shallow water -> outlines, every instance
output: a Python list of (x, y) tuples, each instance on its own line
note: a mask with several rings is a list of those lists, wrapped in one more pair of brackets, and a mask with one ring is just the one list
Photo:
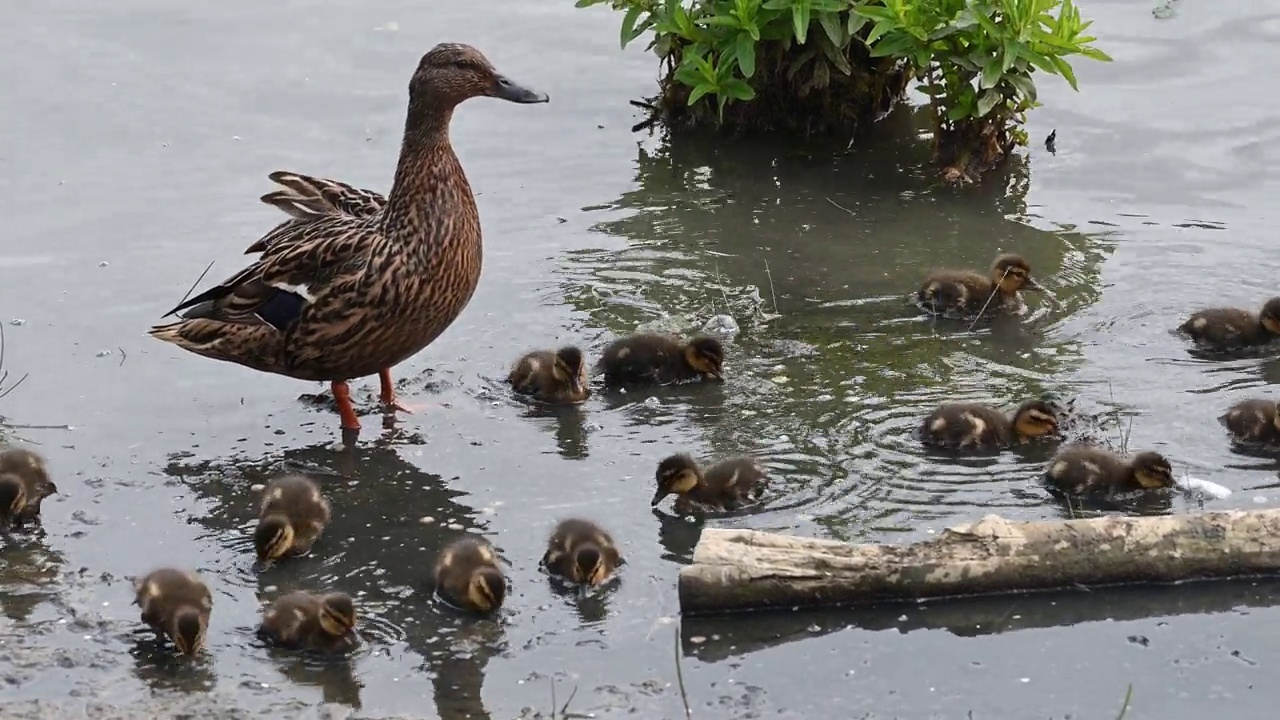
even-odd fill
[[(1015, 400), (1047, 392), (1111, 418), (1110, 438), (1168, 453), (1178, 468), (1236, 491), (1206, 507), (1274, 505), (1277, 464), (1231, 454), (1214, 417), (1280, 377), (1277, 360), (1196, 361), (1169, 331), (1190, 308), (1210, 303), (1260, 305), (1276, 272), (1269, 227), (1280, 98), (1258, 72), (1276, 59), (1280, 14), (1179, 2), (1175, 18), (1155, 20), (1146, 1), (1088, 4), (1113, 65), (1077, 63), (1082, 93), (1045, 79), (1031, 137), (1058, 130), (1057, 155), (1038, 144), (980, 190), (936, 188), (904, 107), (846, 153), (820, 146), (658, 141), (631, 133), (631, 99), (651, 91), (655, 65), (641, 52), (616, 52), (617, 16), (560, 2), (388, 3), (170, 5), (134, 0), (109, 6), (20, 2), (0, 29), (0, 60), (9, 68), (0, 116), (0, 193), (10, 198), (0, 262), (7, 369), (31, 375), (0, 409), (11, 421), (75, 429), (17, 431), (49, 456), (64, 494), (45, 503), (46, 532), (0, 552), (0, 667), (6, 716), (91, 717), (96, 710), (231, 717), (292, 713), (324, 701), (332, 715), (506, 718), (550, 712), (552, 701), (601, 716), (677, 717), (675, 575), (697, 541), (699, 525), (648, 509), (656, 460), (679, 448), (704, 456), (757, 452), (776, 476), (763, 507), (709, 523), (855, 540), (906, 541), (991, 511), (1022, 520), (1069, 515), (1033, 481), (1043, 453), (956, 461), (924, 456), (908, 432), (941, 399)], [(685, 684), (698, 717), (1113, 717), (1132, 682), (1134, 717), (1259, 716), (1275, 697), (1254, 685), (1280, 658), (1269, 641), (1271, 585), (1247, 583), (984, 601), (925, 608), (687, 620), (679, 630)], [(386, 189), (399, 143), (406, 80), (422, 51), (441, 39), (473, 42), (506, 72), (552, 95), (550, 105), (521, 107), (480, 99), (459, 110), (452, 136), (478, 195), (486, 236), (485, 276), (465, 315), (429, 349), (396, 370), (408, 399), (431, 406), (382, 434), (373, 415), (354, 454), (334, 453), (335, 416), (297, 397), (319, 387), (203, 360), (144, 337), (212, 259), (211, 280), (242, 265), (241, 250), (279, 218), (257, 200), (281, 167)], [(729, 305), (742, 323), (725, 385), (593, 398), (578, 411), (540, 414), (512, 401), (498, 383), (522, 350), (573, 341), (592, 348), (645, 322), (694, 326)], [(1053, 297), (1030, 296), (1028, 317), (985, 328), (925, 320), (904, 298), (924, 271), (939, 264), (984, 266), (1003, 249), (1026, 255)], [(265, 649), (252, 636), (260, 601), (294, 588), (328, 586), (358, 595), (365, 645), (349, 660), (320, 663)], [(247, 551), (257, 482), (295, 465), (317, 470), (337, 510), (314, 555), (255, 576)], [(216, 594), (208, 654), (195, 663), (176, 662), (139, 632), (128, 577), (164, 562), (199, 568)], [(462, 529), (487, 534), (510, 562), (511, 596), (498, 621), (470, 621), (432, 603), (423, 589), (434, 553)], [(535, 567), (551, 524), (567, 513), (598, 517), (622, 543), (629, 562), (617, 588), (584, 600), (555, 595)], [(1159, 512), (1197, 509), (1181, 498)], [(474, 23), (502, 7), (503, 23)]]

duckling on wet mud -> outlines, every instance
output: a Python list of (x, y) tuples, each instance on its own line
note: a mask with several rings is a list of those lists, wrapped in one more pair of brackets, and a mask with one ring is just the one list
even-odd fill
[(614, 341), (605, 348), (597, 367), (604, 373), (605, 383), (612, 386), (624, 385), (667, 384), (690, 380), (723, 381), (722, 369), (725, 354), (722, 343), (714, 337), (700, 335), (683, 342), (676, 337), (655, 333), (638, 333)]
[(304, 555), (320, 536), (331, 517), (330, 505), (315, 482), (304, 476), (292, 474), (275, 479), (266, 486), (260, 510), (259, 521), (254, 533), (254, 541), (258, 562), (265, 566), (288, 555)]
[(749, 502), (758, 500), (767, 481), (765, 472), (754, 459), (747, 457), (728, 458), (702, 469), (690, 455), (676, 454), (661, 460), (656, 473), (657, 489), (650, 506), (656, 506), (668, 495), (678, 495), (674, 510), (684, 515), (698, 506), (716, 510), (734, 510)]
[(1022, 403), (1009, 417), (994, 407), (973, 403), (943, 404), (925, 418), (920, 427), (921, 438), (927, 446), (961, 450), (993, 450), (1059, 434), (1059, 420), (1054, 408), (1044, 401), (1032, 400)]
[(1109, 496), (1122, 493), (1175, 487), (1175, 480), (1170, 462), (1158, 452), (1143, 451), (1124, 458), (1102, 447), (1083, 444), (1074, 444), (1061, 449), (1048, 464), (1045, 477), (1050, 486), (1067, 494), (1083, 496)]
[(16, 448), (0, 451), (0, 531), (6, 531), (12, 527), (20, 527), (28, 523), (39, 524), (42, 503), (45, 498), (58, 492), (56, 486), (49, 477), (44, 460), (39, 454), (26, 449)]
[(1226, 413), (1219, 417), (1219, 421), (1227, 430), (1233, 442), (1248, 445), (1280, 446), (1280, 412), (1275, 401), (1260, 399), (1248, 399), (1233, 405)]
[(572, 518), (560, 522), (551, 535), (542, 562), (548, 572), (569, 582), (591, 586), (598, 586), (607, 581), (621, 562), (621, 556), (611, 536), (597, 524), (587, 520)]
[(508, 382), (516, 393), (530, 396), (547, 404), (565, 404), (581, 402), (591, 396), (587, 383), (587, 369), (583, 354), (579, 348), (570, 346), (555, 351), (545, 350), (530, 352), (519, 359), (508, 375)]
[(1274, 297), (1266, 301), (1258, 313), (1238, 308), (1211, 308), (1198, 311), (1177, 328), (1178, 332), (1188, 337), (1201, 349), (1224, 351), (1267, 344), (1280, 338), (1280, 297)]
[(141, 608), (141, 620), (161, 635), (168, 636), (180, 652), (186, 655), (193, 655), (203, 647), (212, 605), (212, 596), (207, 586), (196, 572), (174, 568), (160, 568), (135, 581), (135, 604)]
[(356, 643), (354, 631), (357, 617), (352, 597), (344, 593), (336, 592), (319, 595), (304, 591), (296, 591), (278, 598), (265, 609), (257, 635), (263, 639), (283, 647), (321, 652), (330, 652), (349, 648)]
[(455, 541), (444, 548), (438, 557), (434, 571), (436, 593), (447, 603), (459, 609), (476, 613), (490, 613), (500, 608), (505, 598), (507, 586), (506, 580), (499, 567), (497, 556), (490, 544), (481, 539), (469, 537)]
[(1030, 264), (1021, 256), (1010, 254), (996, 256), (988, 277), (974, 271), (952, 270), (936, 270), (927, 275), (917, 293), (917, 301), (924, 310), (933, 314), (971, 316), (991, 312), (1016, 308), (1020, 303), (1019, 291), (1023, 289), (1040, 291), (1044, 288), (1032, 278)]

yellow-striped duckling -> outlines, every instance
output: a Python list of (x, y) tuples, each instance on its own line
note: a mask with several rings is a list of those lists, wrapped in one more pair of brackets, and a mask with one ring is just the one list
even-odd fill
[(722, 369), (725, 354), (722, 343), (714, 337), (700, 335), (683, 342), (676, 337), (655, 333), (637, 333), (614, 341), (605, 348), (598, 366), (603, 372), (606, 385), (667, 384), (689, 380), (723, 381)]
[(1151, 451), (1138, 452), (1125, 459), (1102, 447), (1083, 444), (1076, 444), (1063, 448), (1048, 464), (1046, 479), (1054, 487), (1066, 493), (1076, 495), (1095, 496), (1175, 487), (1175, 480), (1170, 462), (1161, 454)]
[(136, 594), (135, 602), (141, 609), (141, 620), (161, 635), (168, 636), (180, 652), (186, 655), (193, 655), (203, 647), (212, 605), (212, 597), (208, 588), (196, 572), (173, 568), (160, 568), (134, 582)]
[(1233, 405), (1226, 413), (1219, 417), (1219, 421), (1227, 430), (1232, 440), (1238, 443), (1280, 446), (1280, 412), (1275, 401), (1260, 399), (1248, 399)]
[(357, 617), (352, 597), (344, 593), (336, 592), (319, 595), (304, 591), (296, 591), (278, 598), (265, 609), (258, 632), (259, 637), (283, 647), (323, 652), (346, 649), (355, 643), (354, 631)]
[(504, 601), (507, 587), (505, 578), (498, 565), (498, 559), (490, 544), (480, 538), (468, 537), (457, 540), (445, 547), (438, 557), (434, 571), (437, 594), (450, 605), (463, 610), (479, 613), (489, 613), (498, 609)]
[(39, 522), (42, 503), (45, 498), (58, 492), (50, 478), (43, 457), (27, 449), (16, 448), (0, 451), (0, 530)]
[(1003, 254), (996, 257), (988, 277), (973, 271), (949, 270), (936, 270), (927, 275), (917, 294), (917, 300), (924, 309), (935, 314), (955, 314), (969, 316), (982, 312), (985, 305), (988, 311), (1012, 308), (1019, 304), (1019, 290), (1044, 290), (1032, 276), (1030, 265), (1021, 255)]
[(920, 430), (922, 439), (926, 445), (961, 450), (996, 449), (1054, 435), (1059, 432), (1059, 422), (1056, 412), (1048, 403), (1038, 400), (1023, 402), (1009, 417), (995, 408), (975, 403), (943, 404), (923, 420)]
[(259, 521), (254, 533), (254, 542), (259, 564), (264, 566), (287, 555), (304, 555), (320, 536), (331, 517), (330, 505), (315, 482), (301, 475), (291, 474), (276, 479), (266, 486), (260, 510)]
[(551, 404), (564, 404), (581, 402), (590, 396), (590, 391), (587, 385), (587, 368), (580, 348), (569, 346), (555, 351), (545, 350), (530, 352), (519, 359), (508, 375), (508, 382), (516, 393), (531, 396), (540, 401)]
[(581, 519), (571, 518), (560, 522), (551, 535), (542, 562), (549, 572), (573, 583), (597, 586), (605, 582), (621, 562), (621, 556), (611, 536), (595, 523)]
[(1280, 337), (1280, 296), (1267, 300), (1259, 313), (1237, 308), (1211, 308), (1196, 312), (1176, 330), (1191, 338), (1196, 345), (1210, 350), (1228, 350), (1267, 344)]
[(734, 510), (749, 501), (755, 501), (762, 494), (766, 480), (765, 472), (754, 459), (747, 457), (728, 458), (702, 469), (690, 455), (676, 454), (661, 460), (656, 473), (657, 489), (650, 506), (657, 506), (667, 495), (678, 495), (675, 505), (676, 512), (684, 514), (698, 506), (719, 510)]

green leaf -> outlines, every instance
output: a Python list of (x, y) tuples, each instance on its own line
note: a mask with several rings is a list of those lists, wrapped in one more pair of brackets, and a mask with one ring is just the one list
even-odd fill
[(850, 38), (856, 35), (868, 21), (868, 18), (856, 12), (849, 12), (846, 27), (847, 32)]
[(948, 109), (947, 114), (948, 121), (954, 122), (965, 118), (970, 115), (970, 111), (968, 107), (961, 105), (957, 105)]
[(690, 106), (694, 105), (697, 101), (707, 94), (714, 92), (715, 88), (709, 84), (699, 84), (693, 88), (693, 89), (690, 93), (687, 105)]
[(635, 39), (638, 34), (635, 28), (636, 23), (643, 9), (641, 6), (637, 5), (631, 7), (624, 16), (620, 34), (620, 45), (624, 50), (629, 42)]
[(676, 70), (674, 74), (675, 79), (682, 84), (691, 87), (698, 87), (704, 80), (702, 74), (693, 63), (686, 59)]
[(868, 34), (865, 43), (870, 47), (874, 47), (878, 40), (887, 33), (895, 29), (897, 25), (895, 20), (886, 22), (877, 22), (876, 24)]
[(588, 7), (605, 2), (607, 0), (577, 0), (575, 3), (575, 7), (580, 8)]
[(874, 6), (860, 5), (853, 8), (851, 13), (870, 20), (885, 21), (891, 21), (897, 24), (897, 17), (887, 8), (879, 6)]
[(704, 25), (737, 28), (743, 27), (740, 19), (732, 15), (712, 15), (699, 18), (698, 23)]
[[(846, 56), (846, 51), (835, 43), (825, 33), (816, 36), (817, 42), (826, 58), (845, 76), (850, 76), (853, 71), (851, 66)], [(837, 28), (842, 31), (842, 27)]]
[(1033, 80), (1029, 76), (1013, 73), (1004, 75), (1004, 80), (1016, 89), (1023, 97), (1032, 102), (1036, 100), (1037, 95)]
[(744, 77), (749, 78), (754, 75), (756, 67), (756, 53), (755, 42), (749, 34), (741, 33), (737, 36), (736, 49), (737, 64)]
[(694, 55), (692, 59), (701, 76), (710, 82), (714, 84), (717, 78), (717, 74), (715, 69), (707, 59), (700, 55)]
[(899, 33), (887, 37), (872, 47), (869, 54), (873, 57), (902, 57), (912, 55), (911, 51), (916, 45), (915, 39), (910, 35), (903, 33)]
[(979, 87), (984, 88), (992, 88), (999, 82), (1002, 72), (1001, 58), (997, 56), (991, 56), (982, 70), (979, 83)]
[(997, 103), (1001, 98), (1001, 94), (992, 88), (983, 92), (978, 99), (976, 108), (978, 117), (985, 117)]
[(1088, 58), (1103, 62), (1113, 62), (1112, 58), (1104, 52), (1095, 48), (1083, 46), (1076, 51), (1081, 55)]
[(720, 89), (721, 94), (727, 95), (737, 100), (748, 101), (754, 98), (756, 94), (755, 90), (747, 83), (741, 79), (731, 78), (724, 81)]
[(793, 0), (766, 0), (762, 6), (764, 9), (775, 10), (784, 10), (789, 8), (793, 5)]
[(1057, 56), (1050, 56), (1050, 60), (1057, 70), (1067, 81), (1073, 90), (1079, 91), (1075, 75), (1069, 63)]
[(830, 41), (837, 48), (842, 48), (848, 43), (848, 37), (845, 33), (844, 27), (838, 14), (831, 12), (823, 12), (818, 15), (819, 22)]
[(807, 0), (798, 0), (792, 7), (792, 17), (796, 40), (803, 45), (806, 41), (808, 27), (810, 23), (810, 7)]

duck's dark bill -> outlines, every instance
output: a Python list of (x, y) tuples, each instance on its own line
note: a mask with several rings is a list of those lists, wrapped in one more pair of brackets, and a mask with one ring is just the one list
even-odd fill
[(517, 83), (504, 76), (498, 75), (495, 79), (491, 96), (517, 103), (528, 104), (549, 102), (549, 96), (545, 93), (536, 92)]

